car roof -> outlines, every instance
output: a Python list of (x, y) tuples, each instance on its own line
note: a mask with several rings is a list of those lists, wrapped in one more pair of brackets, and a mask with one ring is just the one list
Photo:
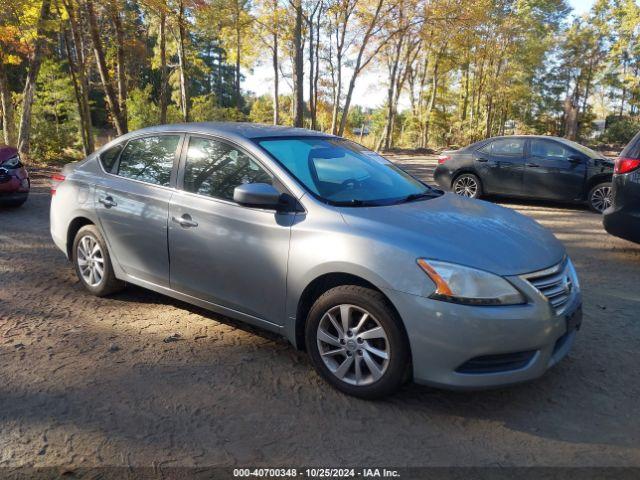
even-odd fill
[(214, 134), (237, 139), (241, 138), (246, 139), (283, 137), (300, 136), (317, 136), (328, 137), (332, 136), (322, 132), (299, 128), (243, 122), (194, 122), (190, 123), (184, 123), (161, 125), (146, 128), (129, 133), (133, 135), (152, 133), (181, 132), (186, 133), (205, 133)]
[(561, 137), (545, 135), (504, 135), (502, 136), (497, 136), (491, 137), (485, 140), (490, 140), (499, 139), (506, 138), (504, 139), (513, 138), (518, 138), (543, 139), (547, 139), (559, 141), (564, 141), (567, 140)]

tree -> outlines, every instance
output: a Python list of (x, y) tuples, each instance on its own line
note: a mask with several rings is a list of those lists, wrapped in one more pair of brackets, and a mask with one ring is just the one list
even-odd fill
[(28, 155), (31, 130), (31, 117), (36, 85), (36, 81), (40, 68), (46, 41), (46, 24), (50, 14), (51, 0), (43, 0), (40, 8), (40, 12), (37, 20), (36, 37), (34, 43), (32, 52), (29, 58), (29, 65), (22, 98), (22, 108), (18, 136), (18, 149), (23, 155)]

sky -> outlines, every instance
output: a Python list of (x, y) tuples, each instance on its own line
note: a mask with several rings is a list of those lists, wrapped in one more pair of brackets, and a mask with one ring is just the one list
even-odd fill
[[(379, 73), (374, 70), (370, 70), (362, 73), (357, 80), (354, 92), (352, 104), (373, 108), (383, 105), (386, 99), (386, 85), (380, 79)], [(258, 96), (266, 94), (272, 95), (273, 81), (273, 70), (268, 58), (261, 64), (256, 66), (250, 71), (244, 71), (245, 79), (242, 85), (243, 90), (254, 92)], [(595, 0), (570, 0), (568, 2), (573, 9), (575, 15), (580, 15), (589, 11)], [(286, 94), (291, 92), (291, 87), (290, 80), (285, 79), (281, 79), (281, 94)]]

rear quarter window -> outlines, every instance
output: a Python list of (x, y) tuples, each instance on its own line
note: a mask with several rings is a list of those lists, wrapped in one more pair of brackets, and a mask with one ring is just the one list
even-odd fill
[(640, 158), (640, 132), (635, 136), (624, 149), (619, 157), (625, 158), (629, 158), (638, 159)]
[(104, 152), (100, 154), (99, 158), (104, 170), (110, 173), (115, 173), (115, 168), (118, 158), (124, 147), (122, 143), (112, 147)]

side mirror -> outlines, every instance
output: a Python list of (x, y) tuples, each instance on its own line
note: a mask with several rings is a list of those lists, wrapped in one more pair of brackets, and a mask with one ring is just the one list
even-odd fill
[(279, 208), (281, 195), (273, 186), (265, 183), (248, 183), (235, 187), (233, 196), (233, 200), (239, 204), (244, 206), (271, 209), (275, 209)]

